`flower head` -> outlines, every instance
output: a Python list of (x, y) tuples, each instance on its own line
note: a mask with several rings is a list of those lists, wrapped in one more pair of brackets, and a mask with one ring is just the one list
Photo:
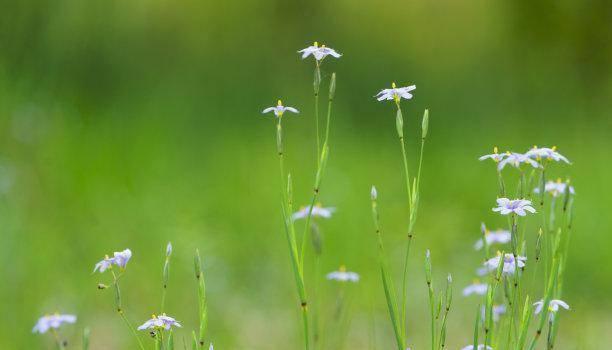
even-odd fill
[(300, 112), (296, 109), (292, 107), (286, 107), (282, 105), (282, 101), (278, 99), (277, 104), (277, 106), (273, 107), (269, 107), (263, 110), (262, 113), (265, 114), (270, 112), (274, 112), (275, 115), (280, 118), (284, 113), (285, 112), (287, 111), (298, 114)]
[(120, 252), (115, 252), (111, 259), (107, 254), (104, 259), (97, 263), (94, 268), (94, 273), (97, 271), (101, 272), (101, 273), (108, 269), (112, 267), (113, 264), (118, 266), (121, 268), (125, 268), (129, 260), (131, 259), (132, 253), (130, 249), (126, 249)]
[(463, 296), (468, 296), (474, 294), (479, 295), (483, 295), (487, 292), (488, 286), (488, 285), (484, 283), (480, 283), (480, 282), (476, 280), (471, 284), (464, 288), (462, 292)]
[(161, 316), (152, 315), (152, 318), (146, 321), (145, 323), (138, 327), (138, 330), (142, 330), (153, 329), (151, 330), (160, 329), (169, 330), (173, 326), (178, 327), (182, 327), (178, 321), (171, 317), (165, 314), (159, 315)]
[(414, 96), (409, 92), (416, 89), (415, 85), (405, 87), (397, 88), (395, 83), (392, 83), (392, 89), (384, 89), (380, 91), (377, 95), (375, 95), (378, 101), (388, 100), (392, 100), (398, 103), (403, 98), (409, 100)]
[(302, 59), (304, 59), (311, 55), (314, 57), (317, 62), (322, 61), (326, 56), (330, 55), (333, 57), (338, 58), (342, 56), (333, 49), (328, 47), (324, 45), (319, 46), (318, 42), (314, 42), (313, 45), (299, 51), (297, 52), (302, 54)]
[(339, 270), (327, 274), (326, 278), (329, 280), (333, 280), (343, 282), (348, 282), (346, 281), (354, 282), (358, 282), (360, 277), (357, 273), (349, 271), (346, 271), (346, 269), (344, 266), (340, 266)]
[(525, 163), (530, 165), (535, 168), (539, 168), (541, 167), (539, 163), (529, 157), (525, 154), (516, 153), (512, 152), (507, 152), (505, 157), (499, 161), (498, 166), (498, 171), (501, 171), (506, 165), (510, 165), (516, 168), (520, 168), (521, 164)]
[(503, 263), (502, 273), (506, 275), (513, 274), (515, 273), (516, 267), (521, 268), (525, 267), (525, 262), (527, 258), (523, 256), (517, 256), (515, 260), (514, 254), (507, 253), (502, 256), (498, 251), (498, 255), (488, 260), (484, 263), (484, 267), (490, 272), (496, 271), (501, 263)]
[(536, 145), (524, 155), (537, 160), (552, 160), (557, 162), (562, 161), (568, 164), (572, 163), (565, 157), (556, 151), (556, 146), (549, 148), (544, 147), (539, 149)]
[[(570, 309), (569, 305), (565, 302), (559, 299), (552, 299), (549, 303), (548, 308), (549, 312), (554, 313), (558, 311), (560, 306), (565, 309), (568, 310)], [(544, 306), (544, 300), (540, 300), (540, 301), (534, 303), (535, 309), (535, 314), (539, 314), (542, 310)]]
[[(314, 206), (313, 205), (311, 215), (312, 217), (331, 218), (332, 214), (337, 210), (333, 207), (323, 207), (319, 204), (318, 204)], [(311, 210), (309, 205), (305, 207), (301, 207), (299, 211), (295, 212), (292, 216), (292, 219), (295, 220), (302, 219), (307, 217)]]
[(39, 334), (46, 333), (50, 328), (56, 329), (60, 327), (64, 323), (68, 323), (72, 324), (76, 322), (76, 316), (68, 314), (59, 314), (57, 313), (52, 315), (46, 315), (40, 318), (39, 319), (34, 327), (33, 326), (32, 332), (37, 333), (41, 333)]
[[(493, 348), (489, 346), (486, 346), (482, 344), (478, 345), (476, 350), (493, 350)], [(469, 345), (467, 346), (462, 348), (461, 350), (475, 350), (474, 347), (474, 345)]]
[(503, 215), (507, 215), (511, 213), (514, 213), (520, 216), (525, 216), (527, 211), (531, 213), (535, 213), (537, 211), (533, 208), (531, 200), (519, 199), (511, 200), (507, 198), (497, 198), (497, 206), (492, 209), (494, 212), (498, 212)]
[(487, 229), (483, 222), (481, 225), (481, 231), (484, 237), (478, 240), (474, 245), (474, 249), (479, 250), (483, 248), (484, 245), (489, 246), (496, 243), (504, 244), (510, 242), (511, 238), (511, 234), (510, 231), (500, 229), (495, 231), (491, 231)]
[[(575, 194), (574, 187), (570, 186), (566, 182), (562, 182), (560, 178), (556, 181), (548, 181), (545, 185), (544, 191), (550, 193), (553, 197), (557, 197), (563, 195), (567, 189), (571, 195)], [(540, 193), (540, 189), (541, 188), (537, 187), (534, 189), (534, 193)]]
[(497, 163), (498, 163), (505, 158), (508, 154), (506, 153), (498, 153), (498, 148), (494, 146), (493, 153), (491, 154), (484, 155), (478, 158), (480, 159), (478, 160), (482, 161), (487, 159), (491, 159)]

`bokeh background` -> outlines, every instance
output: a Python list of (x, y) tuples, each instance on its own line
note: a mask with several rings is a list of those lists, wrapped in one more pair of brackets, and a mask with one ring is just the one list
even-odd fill
[[(476, 161), (496, 146), (523, 152), (533, 145), (554, 146), (573, 161), (573, 166), (555, 166), (550, 177), (569, 177), (576, 188), (576, 218), (564, 299), (573, 307), (562, 322), (558, 349), (604, 349), (612, 340), (610, 246), (612, 189), (609, 185), (612, 81), (612, 5), (604, 0), (562, 1), (282, 1), (260, 0), (222, 1), (113, 0), (101, 1), (23, 1), (4, 3), (0, 18), (0, 261), (2, 271), (0, 349), (51, 348), (50, 338), (30, 333), (39, 315), (58, 311), (78, 314), (78, 324), (61, 329), (71, 345), (78, 346), (83, 326), (92, 327), (92, 349), (135, 349), (134, 342), (113, 310), (112, 291), (97, 291), (96, 283), (109, 281), (108, 275), (91, 275), (93, 265), (107, 253), (130, 247), (134, 255), (122, 284), (127, 314), (134, 323), (144, 321), (159, 308), (163, 251), (168, 240), (175, 244), (167, 310), (187, 327), (177, 337), (187, 339), (196, 322), (196, 289), (192, 269), (192, 253), (198, 247), (204, 256), (210, 306), (210, 337), (219, 349), (288, 349), (300, 347), (299, 313), (280, 215), (273, 118), (259, 114), (279, 98), (303, 112), (286, 118), (288, 166), (294, 176), (297, 202), (308, 202), (315, 163), (311, 60), (301, 61), (296, 51), (317, 40), (344, 53), (340, 60), (326, 59), (323, 68), (324, 80), (337, 71), (337, 96), (333, 115), (331, 155), (321, 197), (322, 204), (338, 207), (334, 218), (319, 224), (325, 238), (322, 271), (332, 271), (342, 264), (362, 275), (361, 283), (345, 287), (352, 306), (346, 348), (367, 348), (374, 338), (379, 349), (392, 347), (393, 341), (377, 267), (376, 248), (369, 208), (369, 186), (378, 186), (385, 234), (395, 274), (400, 275), (406, 219), (406, 204), (392, 103), (377, 103), (371, 96), (392, 82), (417, 85), (414, 99), (404, 105), (409, 151), (414, 163), (422, 111), (431, 108), (430, 137), (426, 150), (420, 215), (411, 258), (410, 345), (418, 349), (427, 347), (428, 323), (422, 259), (426, 248), (432, 249), (436, 282), (440, 285), (449, 271), (455, 276), (457, 294), (471, 279), (481, 256), (471, 249), (483, 220), (493, 228), (506, 222), (491, 213), (497, 189), (493, 164)], [(461, 348), (471, 339), (475, 299), (458, 298), (450, 319), (449, 348)], [(339, 286), (320, 277), (322, 310), (331, 313)], [(328, 322), (326, 333), (339, 334)]]

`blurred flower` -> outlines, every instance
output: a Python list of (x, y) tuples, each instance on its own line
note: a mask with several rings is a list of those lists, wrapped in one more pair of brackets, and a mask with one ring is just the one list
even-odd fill
[(487, 291), (488, 285), (484, 283), (480, 283), (476, 280), (471, 284), (464, 288), (462, 292), (463, 296), (468, 296), (474, 294), (480, 295), (484, 295)]
[(172, 247), (173, 249), (171, 242), (168, 242), (166, 249), (166, 256), (169, 257), (172, 253)]
[(270, 112), (274, 112), (274, 114), (278, 117), (282, 117), (282, 116), (286, 110), (287, 111), (298, 114), (300, 112), (296, 109), (292, 107), (284, 107), (281, 100), (278, 100), (277, 105), (276, 107), (269, 107), (263, 110), (262, 113), (265, 114)]
[(511, 200), (507, 198), (497, 198), (497, 204), (498, 206), (492, 209), (494, 212), (498, 212), (503, 215), (507, 215), (511, 213), (514, 213), (520, 216), (525, 216), (527, 211), (533, 213), (537, 211), (533, 208), (531, 200), (519, 199)]
[[(477, 346), (477, 350), (493, 350), (493, 348), (489, 346), (486, 346), (482, 344), (481, 344)], [(469, 345), (465, 347), (460, 350), (474, 350), (474, 346), (473, 345)]]
[(565, 157), (556, 151), (556, 146), (549, 148), (544, 147), (539, 149), (536, 145), (524, 155), (537, 160), (544, 159), (558, 161), (556, 162), (562, 161), (568, 164), (571, 164), (569, 160)]
[[(510, 253), (506, 253), (503, 257), (503, 274), (514, 274), (516, 267), (522, 268), (525, 266), (525, 262), (527, 258), (523, 256), (517, 256), (515, 261), (514, 255)], [(485, 262), (484, 265), (488, 270), (490, 272), (496, 271), (498, 267), (502, 260), (501, 252), (500, 254), (499, 251), (497, 256), (490, 259)]]
[(326, 278), (329, 280), (333, 280), (343, 282), (348, 282), (346, 281), (354, 282), (358, 282), (360, 278), (358, 274), (354, 272), (346, 271), (346, 269), (344, 266), (340, 266), (339, 270), (327, 274)]
[(124, 251), (118, 252), (114, 252), (113, 258), (109, 258), (107, 254), (104, 259), (96, 264), (94, 268), (94, 273), (97, 271), (103, 272), (109, 268), (114, 264), (124, 269), (132, 255), (131, 249), (125, 249)]
[(302, 54), (302, 59), (304, 59), (311, 55), (318, 61), (323, 60), (326, 56), (330, 55), (333, 57), (337, 58), (341, 57), (341, 54), (337, 53), (334, 49), (327, 47), (324, 45), (318, 46), (318, 42), (314, 42), (313, 45), (299, 51), (297, 52)]
[(94, 273), (99, 270), (102, 273), (107, 269), (111, 267), (114, 261), (114, 259), (108, 257), (108, 254), (104, 259), (96, 264), (93, 271)]
[(529, 157), (525, 154), (507, 152), (505, 157), (498, 164), (498, 170), (500, 171), (508, 164), (519, 169), (521, 164), (526, 163), (530, 165), (535, 168), (541, 167), (539, 163)]
[(491, 154), (484, 155), (478, 158), (480, 159), (478, 160), (482, 161), (487, 159), (491, 159), (496, 162), (499, 162), (504, 159), (507, 155), (507, 153), (498, 154), (498, 148), (494, 146), (493, 153)]
[[(311, 212), (312, 217), (330, 218), (336, 209), (333, 207), (322, 207), (319, 203), (312, 208), (312, 214)], [(295, 220), (306, 218), (309, 214), (310, 210), (310, 205), (305, 207), (301, 207), (299, 211), (295, 212), (292, 216), (292, 219)]]
[(415, 85), (405, 87), (397, 88), (394, 81), (391, 89), (384, 89), (379, 92), (375, 97), (376, 97), (378, 101), (389, 100), (394, 100), (395, 102), (399, 102), (401, 98), (409, 100), (414, 96), (409, 92), (417, 89)]
[[(559, 178), (556, 182), (552, 181), (548, 181), (545, 185), (544, 191), (550, 193), (553, 197), (557, 197), (561, 195), (565, 194), (565, 192), (568, 187), (569, 186), (569, 193), (573, 195), (575, 193), (574, 188), (575, 187), (569, 185), (565, 182), (562, 182)], [(540, 189), (541, 188), (537, 187), (534, 189), (534, 193), (540, 193)]]
[(209, 348), (209, 350), (214, 350), (213, 344), (211, 341)]
[[(553, 299), (549, 301), (548, 309), (550, 313), (551, 311), (551, 315), (559, 310), (559, 306), (560, 306), (565, 309), (568, 310), (570, 309), (569, 305), (565, 302), (561, 300), (557, 299)], [(534, 303), (535, 309), (535, 314), (539, 314), (542, 310), (544, 305), (544, 301), (540, 299), (540, 301)]]
[(142, 330), (153, 329), (153, 330), (160, 329), (170, 330), (172, 326), (178, 327), (182, 327), (179, 322), (177, 322), (174, 318), (167, 316), (165, 313), (159, 316), (153, 315), (151, 319), (145, 322), (145, 323), (138, 327), (138, 330)]
[(32, 332), (37, 333), (45, 333), (51, 328), (56, 329), (60, 327), (64, 323), (68, 323), (72, 324), (76, 322), (76, 316), (68, 314), (59, 314), (57, 313), (52, 315), (46, 315), (40, 318), (39, 319), (36, 324), (33, 328)]
[[(502, 315), (506, 313), (506, 305), (502, 304), (503, 305), (493, 305), (491, 310), (492, 312), (492, 318), (494, 322), (498, 322), (501, 316)], [(481, 311), (482, 319), (485, 319), (486, 314), (486, 310), (485, 306), (481, 306)]]
[(481, 225), (481, 231), (484, 237), (480, 239), (475, 243), (474, 248), (476, 250), (482, 249), (485, 244), (489, 246), (495, 243), (505, 244), (511, 241), (511, 235), (510, 231), (500, 229), (495, 231), (491, 231), (487, 229), (483, 222)]
[(376, 200), (377, 198), (377, 191), (375, 187), (376, 186), (372, 186), (371, 191), (371, 198), (372, 200)]

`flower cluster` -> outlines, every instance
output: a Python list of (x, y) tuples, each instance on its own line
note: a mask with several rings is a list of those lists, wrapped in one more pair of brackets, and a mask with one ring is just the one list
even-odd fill
[(569, 160), (567, 158), (556, 151), (556, 147), (548, 148), (539, 148), (535, 146), (525, 153), (518, 153), (509, 151), (499, 154), (496, 146), (493, 153), (481, 156), (478, 160), (492, 159), (497, 165), (498, 172), (504, 169), (506, 165), (509, 165), (520, 169), (522, 164), (527, 164), (534, 168), (542, 168), (544, 165), (544, 161), (552, 161), (559, 162), (561, 161), (570, 164)]
[[(566, 193), (566, 190), (570, 192), (568, 193), (574, 195), (575, 193), (574, 187), (569, 185), (567, 182), (562, 182), (560, 178), (556, 181), (549, 181), (545, 183), (544, 190), (547, 194), (548, 193), (554, 197), (558, 197)], [(541, 190), (540, 187), (536, 187), (533, 192), (539, 194)]]
[(130, 249), (126, 249), (120, 252), (115, 252), (112, 258), (106, 255), (104, 259), (97, 263), (94, 268), (94, 273), (97, 271), (101, 272), (101, 273), (112, 267), (112, 265), (116, 265), (123, 269), (125, 268), (129, 260), (131, 259), (132, 253)]
[(157, 330), (162, 329), (167, 331), (171, 329), (171, 327), (182, 327), (180, 323), (173, 318), (169, 316), (164, 313), (164, 314), (157, 316), (152, 314), (152, 318), (148, 320), (140, 326), (139, 325), (138, 330)]

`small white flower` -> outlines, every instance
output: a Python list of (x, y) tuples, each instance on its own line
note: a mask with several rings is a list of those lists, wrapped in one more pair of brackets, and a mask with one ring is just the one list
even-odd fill
[[(548, 181), (545, 185), (544, 191), (550, 193), (553, 197), (557, 197), (565, 194), (566, 189), (569, 187), (569, 194), (575, 194), (574, 187), (569, 185), (565, 182), (562, 182), (559, 178), (556, 182), (552, 181)], [(541, 188), (537, 187), (534, 189), (534, 193), (540, 193), (540, 189)]]
[(151, 330), (160, 329), (169, 330), (173, 326), (178, 327), (182, 327), (178, 321), (173, 318), (166, 315), (167, 314), (163, 314), (159, 316), (153, 315), (151, 319), (147, 320), (145, 323), (138, 327), (138, 330), (142, 330), (153, 329)]
[[(502, 304), (503, 305), (493, 305), (491, 310), (492, 312), (492, 318), (494, 322), (498, 322), (501, 316), (502, 315), (506, 313), (506, 305)], [(481, 311), (482, 319), (485, 319), (486, 315), (486, 310), (485, 306), (481, 306)]]
[[(477, 350), (493, 350), (493, 348), (489, 346), (486, 346), (482, 344), (481, 344), (477, 346)], [(469, 345), (464, 347), (460, 350), (474, 350), (474, 346), (473, 345)]]
[(68, 323), (72, 324), (76, 322), (76, 316), (68, 314), (59, 314), (57, 313), (52, 315), (46, 315), (40, 318), (39, 319), (34, 327), (33, 326), (32, 332), (37, 333), (41, 333), (39, 334), (46, 333), (50, 328), (56, 329), (60, 327), (64, 323)]
[[(510, 253), (506, 253), (503, 257), (503, 265), (502, 272), (506, 275), (515, 273), (516, 267), (521, 268), (525, 267), (525, 262), (527, 258), (523, 256), (517, 256), (515, 261), (514, 255)], [(490, 272), (496, 271), (498, 267), (502, 260), (501, 252), (500, 254), (498, 251), (498, 255), (488, 260), (484, 263), (484, 267)]]
[(529, 157), (525, 154), (507, 152), (505, 158), (498, 162), (498, 170), (501, 171), (506, 165), (510, 165), (516, 168), (520, 168), (521, 164), (525, 163), (530, 165), (535, 168), (540, 168), (541, 166), (539, 163)]
[[(330, 218), (336, 209), (333, 207), (322, 207), (319, 203), (312, 208), (311, 216), (313, 217)], [(310, 210), (310, 206), (305, 206), (307, 207), (303, 207), (292, 215), (292, 219), (295, 220), (306, 218), (309, 214)]]
[(346, 268), (343, 266), (341, 266), (338, 271), (334, 271), (332, 272), (327, 274), (326, 278), (329, 280), (333, 280), (343, 282), (348, 282), (346, 281), (354, 282), (358, 282), (360, 278), (358, 274), (354, 272), (346, 271)]
[(504, 244), (510, 242), (511, 238), (511, 234), (510, 231), (499, 229), (495, 231), (491, 231), (487, 229), (483, 222), (481, 225), (481, 231), (484, 235), (484, 239), (482, 238), (477, 241), (474, 245), (474, 249), (478, 250), (482, 249), (485, 244), (489, 246), (496, 243)]
[(102, 273), (106, 270), (111, 267), (114, 262), (114, 260), (113, 258), (109, 258), (107, 254), (104, 259), (97, 263), (96, 264), (94, 267), (94, 268), (93, 272), (100, 271), (98, 272)]
[[(558, 311), (560, 306), (565, 309), (568, 310), (570, 309), (569, 305), (565, 302), (559, 299), (552, 299), (549, 303), (548, 308), (549, 312), (554, 313)], [(544, 305), (544, 300), (540, 300), (540, 301), (534, 303), (535, 309), (535, 314), (539, 314), (542, 310)]]
[(531, 200), (519, 199), (511, 200), (507, 198), (497, 198), (497, 206), (492, 209), (494, 212), (498, 212), (503, 215), (507, 215), (511, 213), (514, 213), (520, 216), (525, 216), (527, 212), (534, 213), (537, 211), (533, 208)]
[(110, 268), (114, 264), (122, 268), (125, 268), (129, 260), (131, 259), (132, 253), (130, 249), (125, 249), (124, 251), (118, 252), (114, 252), (114, 255), (111, 259), (107, 254), (104, 259), (97, 263), (94, 268), (94, 273), (97, 271), (101, 272), (101, 273)]
[(479, 283), (478, 281), (474, 281), (473, 283), (464, 288), (462, 292), (463, 296), (468, 296), (474, 294), (479, 295), (483, 295), (487, 292), (488, 286), (487, 284), (483, 283)]
[(498, 153), (498, 148), (494, 146), (493, 153), (491, 154), (484, 155), (478, 158), (480, 159), (478, 160), (482, 161), (487, 159), (491, 159), (497, 163), (504, 159), (508, 154), (506, 153)]
[(414, 96), (409, 92), (416, 89), (415, 85), (405, 87), (397, 88), (394, 81), (391, 89), (384, 89), (379, 92), (375, 97), (376, 97), (378, 101), (388, 100), (392, 100), (397, 103), (403, 98), (409, 100)]
[(211, 341), (209, 348), (209, 350), (214, 350), (213, 344)]
[(549, 148), (544, 147), (539, 149), (536, 145), (524, 155), (537, 160), (547, 159), (545, 160), (553, 160), (557, 162), (562, 161), (568, 164), (572, 163), (565, 157), (556, 151), (556, 146)]
[(278, 99), (277, 106), (273, 107), (269, 107), (263, 110), (262, 113), (265, 114), (270, 112), (274, 112), (274, 114), (278, 117), (282, 117), (283, 113), (287, 111), (298, 114), (300, 112), (296, 109), (292, 107), (286, 107), (282, 105), (282, 101)]
[(333, 49), (328, 47), (324, 45), (319, 46), (318, 42), (314, 42), (313, 45), (299, 51), (297, 52), (302, 54), (302, 59), (304, 59), (311, 55), (318, 61), (322, 61), (326, 56), (330, 55), (333, 57), (338, 58), (342, 56)]

